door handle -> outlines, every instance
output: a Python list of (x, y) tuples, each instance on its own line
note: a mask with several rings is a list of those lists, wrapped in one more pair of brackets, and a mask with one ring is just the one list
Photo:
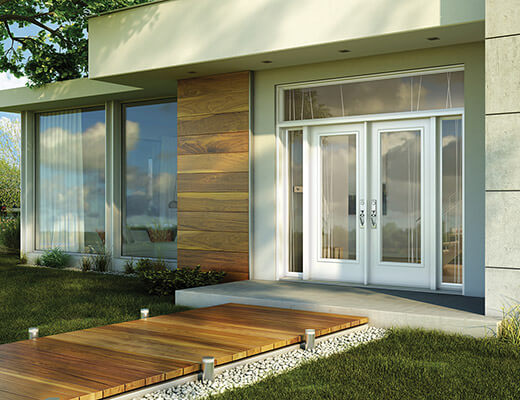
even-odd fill
[(370, 216), (371, 226), (373, 229), (377, 228), (377, 200), (373, 199), (372, 198), (371, 203)]
[(360, 228), (364, 228), (365, 227), (366, 213), (365, 204), (365, 200), (360, 200), (359, 205), (359, 224)]

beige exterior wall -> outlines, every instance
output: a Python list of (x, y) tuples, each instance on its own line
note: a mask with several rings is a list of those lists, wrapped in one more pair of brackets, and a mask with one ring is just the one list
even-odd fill
[(484, 44), (480, 42), (464, 45), (399, 53), (332, 62), (256, 72), (254, 78), (254, 127), (253, 144), (253, 250), (252, 255), (253, 279), (276, 279), (275, 260), (275, 239), (276, 179), (275, 89), (275, 85), (297, 82), (371, 74), (457, 64), (465, 64), (465, 182), (466, 187), (465, 208), (466, 217), (465, 234), (465, 295), (484, 297), (484, 188), (485, 182), (484, 160), (485, 156), (484, 135)]
[(501, 315), (501, 308), (520, 301), (520, 121), (520, 2), (516, 0), (487, 0), (486, 7), (486, 315)]
[[(393, 34), (458, 25), (484, 20), (484, 0), (348, 0), (313, 0), (309, 1), (293, 0), (257, 0), (253, 1), (235, 0), (171, 0), (148, 4), (92, 18), (89, 22), (89, 71), (92, 78), (107, 77), (141, 71), (194, 65), (201, 63), (233, 59), (253, 55), (260, 56), (274, 52), (342, 42)], [(394, 48), (399, 44), (391, 41), (384, 45)], [(422, 41), (427, 37), (419, 34)]]

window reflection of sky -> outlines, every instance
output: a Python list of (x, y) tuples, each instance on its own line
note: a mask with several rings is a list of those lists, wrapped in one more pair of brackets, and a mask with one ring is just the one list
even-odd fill
[(176, 205), (177, 139), (176, 102), (165, 103), (132, 105), (125, 108), (126, 122), (126, 138), (125, 200), (124, 233), (125, 237), (123, 249), (125, 255), (176, 258), (175, 242), (177, 225)]

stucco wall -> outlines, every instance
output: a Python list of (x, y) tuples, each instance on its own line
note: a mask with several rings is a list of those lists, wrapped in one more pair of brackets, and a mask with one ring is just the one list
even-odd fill
[(235, 0), (169, 0), (132, 8), (92, 18), (89, 22), (89, 69), (90, 77), (96, 78), (147, 70), (187, 65), (304, 47), (417, 30), (480, 21), (484, 19), (484, 0), (348, 0), (257, 0), (253, 1)]
[(276, 206), (275, 189), (276, 185), (275, 176), (275, 85), (303, 81), (342, 77), (456, 64), (465, 64), (465, 177), (466, 190), (465, 205), (466, 220), (465, 231), (465, 295), (482, 297), (484, 293), (484, 185), (485, 181), (484, 160), (484, 43), (472, 43), (472, 44), (392, 54), (341, 61), (264, 71), (255, 73), (254, 80), (253, 191), (253, 279), (276, 279), (275, 254), (275, 212)]
[(486, 189), (486, 315), (500, 315), (502, 307), (520, 302), (520, 125), (520, 7), (518, 0), (487, 0), (486, 9)]

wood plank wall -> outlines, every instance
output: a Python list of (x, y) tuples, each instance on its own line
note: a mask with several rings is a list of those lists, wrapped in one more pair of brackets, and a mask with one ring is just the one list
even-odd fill
[(249, 279), (249, 102), (250, 72), (240, 72), (213, 76), (180, 80), (178, 84), (178, 262), (180, 267), (201, 265), (203, 269), (223, 270), (227, 272), (227, 281)]

